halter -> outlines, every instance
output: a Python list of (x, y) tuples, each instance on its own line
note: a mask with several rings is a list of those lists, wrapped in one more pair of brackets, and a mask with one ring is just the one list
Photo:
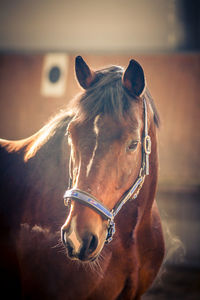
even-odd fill
[(70, 175), (69, 182), (69, 187), (66, 191), (64, 195), (64, 202), (66, 206), (71, 206), (71, 199), (79, 202), (89, 207), (94, 210), (99, 214), (105, 219), (108, 220), (107, 236), (105, 242), (105, 243), (109, 243), (112, 239), (115, 232), (115, 226), (114, 219), (121, 209), (128, 201), (132, 199), (136, 199), (143, 185), (146, 175), (149, 175), (149, 156), (151, 152), (151, 139), (148, 133), (147, 107), (145, 98), (143, 98), (144, 110), (144, 127), (143, 132), (142, 155), (142, 159), (141, 166), (138, 177), (134, 183), (130, 188), (115, 206), (112, 210), (110, 210), (104, 206), (101, 202), (92, 195), (84, 191), (77, 189), (72, 188), (72, 179)]

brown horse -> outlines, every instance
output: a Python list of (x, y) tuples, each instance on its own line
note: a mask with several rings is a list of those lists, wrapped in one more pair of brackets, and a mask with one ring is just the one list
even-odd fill
[[(138, 299), (150, 287), (161, 265), (164, 253), (164, 245), (160, 220), (155, 200), (158, 166), (156, 129), (159, 119), (154, 103), (145, 85), (143, 69), (136, 61), (131, 60), (127, 69), (115, 66), (96, 71), (90, 69), (81, 57), (76, 57), (76, 73), (78, 81), (85, 91), (72, 102), (71, 108), (61, 112), (37, 133), (27, 139), (18, 141), (0, 140), (1, 177), (0, 228), (1, 237), (0, 258), (2, 292), (6, 293), (8, 298), (14, 293), (15, 298), (24, 299), (75, 299), (86, 300)], [(68, 180), (70, 186), (65, 193)]]

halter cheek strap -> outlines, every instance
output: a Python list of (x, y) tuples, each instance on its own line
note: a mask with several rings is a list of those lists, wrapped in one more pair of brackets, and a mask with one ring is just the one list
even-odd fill
[(107, 235), (105, 243), (109, 243), (112, 239), (115, 232), (115, 226), (114, 219), (121, 209), (128, 201), (132, 199), (136, 199), (139, 193), (139, 192), (143, 185), (146, 175), (149, 175), (149, 156), (151, 152), (151, 139), (148, 133), (147, 107), (145, 98), (143, 98), (144, 108), (144, 128), (143, 132), (142, 155), (142, 161), (140, 171), (138, 176), (136, 180), (129, 190), (125, 194), (120, 200), (114, 207), (111, 211), (99, 201), (92, 195), (81, 190), (72, 188), (72, 178), (69, 178), (69, 189), (65, 191), (64, 198), (64, 202), (66, 206), (71, 205), (71, 199), (79, 202), (89, 207), (94, 210), (99, 214), (105, 219), (108, 220), (108, 224)]

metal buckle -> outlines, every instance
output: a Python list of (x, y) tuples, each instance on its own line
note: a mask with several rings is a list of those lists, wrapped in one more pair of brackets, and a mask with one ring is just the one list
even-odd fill
[(69, 197), (65, 197), (67, 198), (64, 198), (64, 204), (66, 207), (70, 207), (71, 205), (71, 199)]
[(105, 244), (107, 244), (111, 242), (114, 234), (115, 232), (115, 224), (113, 220), (111, 218), (107, 231), (107, 235), (106, 239)]
[(151, 139), (149, 135), (146, 135), (144, 139), (144, 149), (146, 154), (149, 155), (151, 152)]

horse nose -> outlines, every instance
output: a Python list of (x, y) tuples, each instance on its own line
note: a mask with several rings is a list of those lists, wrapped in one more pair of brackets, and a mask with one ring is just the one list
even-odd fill
[(98, 245), (98, 239), (97, 235), (89, 232), (86, 233), (82, 239), (76, 237), (75, 233), (73, 233), (69, 235), (66, 230), (62, 228), (62, 241), (67, 250), (68, 254), (68, 256), (72, 259), (78, 259), (82, 261), (85, 261), (93, 259), (93, 254), (95, 251)]

